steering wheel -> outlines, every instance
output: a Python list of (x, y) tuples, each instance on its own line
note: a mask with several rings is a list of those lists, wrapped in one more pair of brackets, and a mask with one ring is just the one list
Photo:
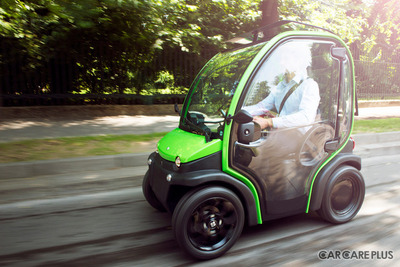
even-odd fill
[(300, 144), (297, 150), (295, 157), (297, 163), (303, 166), (313, 166), (319, 162), (323, 158), (325, 153), (324, 146), (326, 142), (334, 137), (334, 128), (330, 125), (325, 123), (323, 124), (318, 124), (314, 126), (309, 130), (307, 132), (304, 139)]

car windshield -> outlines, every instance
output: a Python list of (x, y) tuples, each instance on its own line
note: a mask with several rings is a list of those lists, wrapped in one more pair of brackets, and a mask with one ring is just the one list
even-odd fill
[(218, 138), (222, 138), (223, 132), (224, 117), (229, 108), (230, 103), (242, 76), (251, 61), (264, 44), (258, 44), (258, 45), (236, 50), (224, 52), (217, 55), (211, 60), (207, 64), (196, 78), (192, 85), (185, 102), (180, 123), (180, 128), (186, 131), (198, 134), (205, 135), (208, 140)]

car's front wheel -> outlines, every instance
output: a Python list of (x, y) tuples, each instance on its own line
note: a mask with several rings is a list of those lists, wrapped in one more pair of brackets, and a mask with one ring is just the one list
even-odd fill
[(200, 190), (190, 192), (180, 200), (174, 211), (172, 220), (174, 232), (177, 240), (182, 249), (195, 258), (205, 260), (215, 258), (221, 256), (231, 248), (241, 234), (244, 223), (244, 210), (241, 202), (237, 195), (230, 190), (222, 187), (207, 187)]

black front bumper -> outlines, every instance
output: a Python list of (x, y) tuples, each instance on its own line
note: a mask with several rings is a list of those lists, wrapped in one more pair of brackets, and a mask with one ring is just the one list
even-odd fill
[(148, 177), (150, 185), (155, 195), (159, 201), (168, 211), (172, 212), (179, 198), (191, 188), (199, 185), (204, 182), (205, 177), (215, 177), (218, 173), (222, 174), (221, 167), (221, 152), (216, 153), (189, 163), (184, 163), (178, 168), (175, 164), (175, 162), (168, 161), (162, 158), (158, 153), (155, 152), (150, 155), (148, 160), (149, 164)]

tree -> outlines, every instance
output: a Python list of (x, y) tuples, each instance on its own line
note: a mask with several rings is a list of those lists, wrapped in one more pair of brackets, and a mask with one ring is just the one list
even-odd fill
[(398, 96), (400, 92), (400, 69), (399, 65), (400, 61), (400, 6), (398, 1), (394, 0), (378, 0), (371, 2), (371, 10), (367, 20), (367, 24), (364, 26), (362, 34), (362, 42), (357, 44), (357, 48), (363, 52), (359, 58), (369, 64), (360, 64), (356, 65), (359, 77), (359, 85), (367, 95), (382, 98), (387, 97)]
[(371, 52), (374, 48), (376, 54), (386, 58), (395, 58), (400, 53), (400, 5), (398, 1), (394, 0), (384, 0), (376, 1), (373, 2), (372, 8), (363, 32), (364, 38), (363, 43), (365, 50)]
[[(156, 24), (157, 5), (152, 1), (122, 1), (104, 0), (54, 1), (44, 0), (16, 1), (7, 0), (6, 8), (0, 10), (0, 23), (5, 26), (0, 33), (3, 40), (8, 40), (11, 44), (3, 49), (2, 54), (4, 64), (14, 60), (12, 49), (25, 61), (18, 63), (19, 73), (34, 77), (38, 72), (53, 73), (59, 67), (69, 66), (65, 72), (72, 74), (64, 81), (58, 77), (51, 75), (33, 83), (31, 78), (27, 78), (30, 87), (49, 90), (54, 93), (61, 93), (78, 91), (84, 88), (95, 93), (116, 91), (122, 93), (126, 87), (135, 86), (135, 81), (140, 81), (135, 75), (151, 59), (156, 38), (153, 33)], [(17, 86), (7, 93), (27, 91)], [(27, 88), (32, 94), (37, 91)]]
[(279, 20), (278, 5), (278, 0), (266, 0), (262, 1), (260, 8), (262, 12), (262, 19), (261, 24), (262, 26), (270, 24), (275, 22)]
[(280, 19), (286, 19), (299, 21), (308, 23), (331, 30), (343, 39), (349, 44), (354, 42), (360, 39), (363, 27), (366, 23), (366, 17), (364, 16), (364, 12), (369, 10), (367, 5), (360, 0), (333, 0), (329, 1), (321, 0), (310, 1), (304, 0), (280, 0), (279, 11)]
[[(375, 53), (375, 58), (384, 55), (393, 58), (399, 57), (399, 6), (395, 0), (370, 1), (358, 0), (317, 0), (311, 1), (299, 0), (101, 0), (3, 0), (0, 11), (0, 89), (2, 94), (83, 92), (94, 93), (125, 93), (127, 89), (139, 95), (145, 88), (160, 85), (160, 74), (168, 78), (168, 84), (172, 84), (175, 77), (175, 85), (187, 86), (191, 82), (181, 77), (187, 76), (187, 71), (182, 69), (186, 63), (192, 66), (192, 71), (196, 72), (206, 60), (226, 46), (225, 42), (236, 34), (249, 31), (260, 26), (284, 19), (306, 22), (332, 30), (347, 42), (360, 50)], [(183, 64), (171, 64), (175, 58), (180, 58)], [(60, 77), (57, 69), (64, 69)]]
[[(134, 88), (138, 94), (147, 82), (156, 79), (158, 73), (163, 67), (158, 65), (155, 70), (153, 61), (160, 54), (175, 51), (197, 55), (212, 54), (224, 47), (223, 39), (231, 37), (234, 33), (250, 27), (260, 16), (258, 9), (259, 1), (242, 0), (238, 1), (209, 0), (205, 1), (159, 0), (64, 0), (57, 1), (44, 0), (6, 0), (4, 5), (0, 10), (0, 39), (8, 41), (9, 45), (2, 49), (0, 65), (7, 66), (13, 60), (13, 53), (24, 59), (19, 61), (16, 72), (29, 76), (23, 84), (5, 89), (4, 93), (68, 92), (86, 90), (93, 93), (116, 92), (123, 93), (126, 88)], [(64, 81), (55, 75), (37, 80), (38, 73), (52, 73), (63, 66), (69, 66), (66, 72), (70, 74), (68, 81)]]

